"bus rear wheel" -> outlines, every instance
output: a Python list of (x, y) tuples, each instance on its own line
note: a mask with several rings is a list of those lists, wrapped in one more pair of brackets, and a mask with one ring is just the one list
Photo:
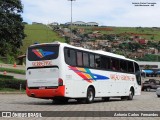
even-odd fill
[(95, 93), (93, 88), (91, 87), (89, 87), (87, 91), (87, 94), (86, 103), (88, 103), (88, 104), (93, 102), (94, 101)]

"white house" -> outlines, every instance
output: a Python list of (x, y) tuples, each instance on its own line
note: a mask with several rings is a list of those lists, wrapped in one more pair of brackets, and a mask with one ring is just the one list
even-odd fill
[(94, 22), (87, 22), (86, 25), (89, 26), (98, 26), (98, 23)]

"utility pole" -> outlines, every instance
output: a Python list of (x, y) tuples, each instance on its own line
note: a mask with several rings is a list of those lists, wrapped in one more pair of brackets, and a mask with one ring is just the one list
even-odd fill
[(71, 1), (71, 19), (70, 32), (70, 43), (72, 40), (72, 1), (77, 1), (75, 0), (69, 0), (67, 1)]

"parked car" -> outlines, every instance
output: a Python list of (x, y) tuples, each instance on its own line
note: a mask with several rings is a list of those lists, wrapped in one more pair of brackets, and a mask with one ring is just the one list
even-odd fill
[(157, 98), (158, 97), (160, 97), (160, 87), (158, 87), (156, 91)]
[(150, 91), (152, 89), (158, 89), (156, 88), (160, 87), (160, 80), (151, 79), (147, 81), (146, 80), (143, 84), (142, 82), (142, 91)]

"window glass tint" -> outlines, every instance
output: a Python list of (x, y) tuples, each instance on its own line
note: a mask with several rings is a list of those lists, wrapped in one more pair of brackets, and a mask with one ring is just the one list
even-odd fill
[(127, 61), (123, 60), (120, 60), (120, 71), (123, 72), (127, 72)]
[(56, 59), (58, 57), (59, 51), (59, 45), (38, 45), (36, 46), (32, 46), (28, 48), (28, 60), (30, 61), (34, 61), (49, 60)]
[(100, 56), (99, 55), (95, 55), (95, 68), (100, 68)]
[(82, 62), (82, 52), (77, 52), (77, 64), (78, 66), (82, 66), (83, 65)]
[(76, 64), (76, 59), (75, 55), (76, 55), (74, 50), (66, 48), (64, 49), (65, 55), (65, 59), (67, 64), (75, 66)]
[(133, 63), (135, 64), (135, 72), (140, 71), (139, 66), (137, 63)]
[(94, 68), (95, 67), (94, 56), (93, 54), (89, 54), (90, 63), (90, 67)]
[(134, 69), (133, 62), (128, 61), (128, 72), (133, 73), (134, 73)]
[(109, 69), (110, 69), (110, 57), (105, 56), (101, 56), (101, 68), (106, 70)]
[(111, 58), (111, 69), (114, 71), (119, 71), (119, 59)]
[(88, 53), (83, 53), (83, 65), (87, 67), (89, 66), (89, 60)]

